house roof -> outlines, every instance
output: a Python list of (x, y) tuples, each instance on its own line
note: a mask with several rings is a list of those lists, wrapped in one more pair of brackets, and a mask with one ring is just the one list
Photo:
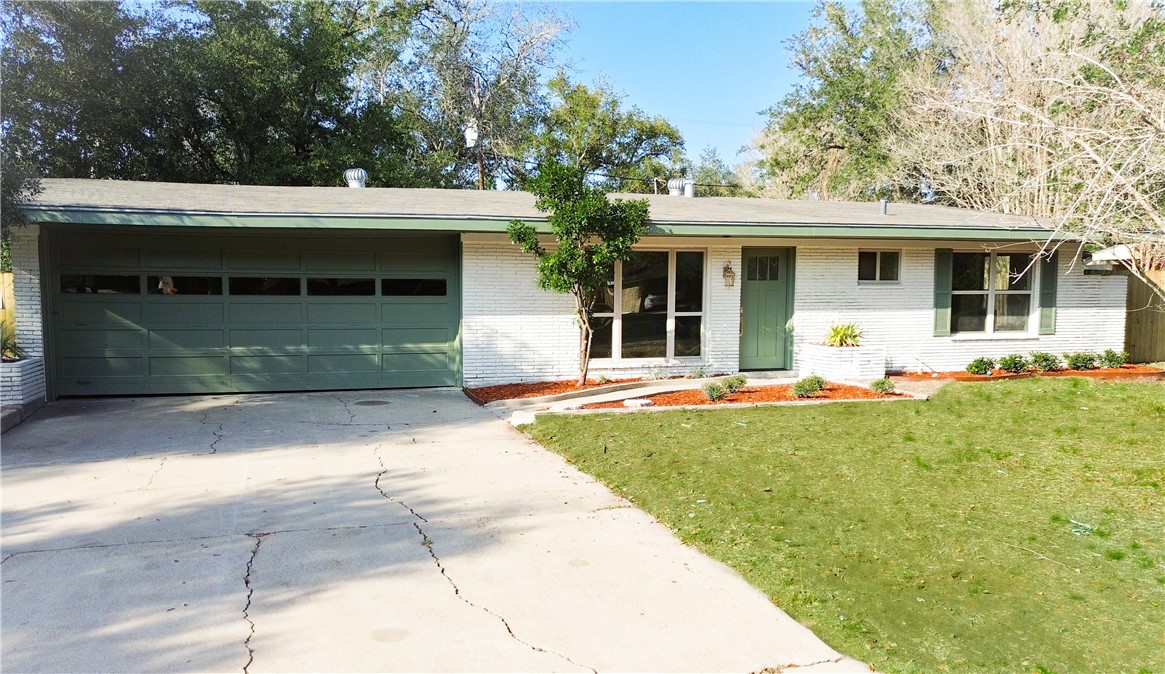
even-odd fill
[[(42, 179), (43, 191), (28, 208), (32, 221), (130, 225), (394, 229), (473, 232), (501, 232), (514, 217), (545, 225), (545, 216), (534, 207), (535, 197), (525, 192), (436, 189), (256, 186), (73, 179)], [(718, 197), (689, 198), (664, 195), (614, 194), (612, 198), (645, 198), (650, 202), (651, 233), (699, 236), (781, 236), (1028, 239), (1048, 236), (1050, 231), (1031, 218), (930, 205), (889, 203), (886, 216), (880, 214), (879, 203), (780, 200)]]

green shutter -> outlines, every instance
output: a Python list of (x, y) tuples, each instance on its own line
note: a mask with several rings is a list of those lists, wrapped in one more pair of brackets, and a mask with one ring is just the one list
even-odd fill
[(952, 262), (953, 249), (935, 249), (934, 275), (934, 336), (948, 336), (952, 333), (950, 329), (951, 319)]
[(1055, 334), (1056, 302), (1058, 267), (1058, 252), (1054, 252), (1047, 259), (1041, 259), (1040, 268), (1039, 317), (1039, 335), (1045, 335)]

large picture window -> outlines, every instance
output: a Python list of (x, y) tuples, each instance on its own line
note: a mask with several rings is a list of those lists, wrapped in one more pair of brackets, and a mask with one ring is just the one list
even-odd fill
[(593, 322), (595, 332), (592, 344), (592, 358), (639, 359), (664, 359), (700, 356), (703, 312), (704, 270), (704, 253), (696, 251), (645, 251), (634, 253), (628, 261), (617, 265), (605, 291), (597, 298)]
[(951, 312), (951, 333), (980, 332), (987, 333), (1028, 331), (1033, 305), (1032, 279), (1035, 271), (1028, 269), (1032, 259), (1029, 255), (994, 252), (977, 253), (954, 253), (952, 257)]

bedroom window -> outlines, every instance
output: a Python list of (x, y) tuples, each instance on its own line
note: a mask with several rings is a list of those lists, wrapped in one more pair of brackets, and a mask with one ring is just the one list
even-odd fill
[(593, 323), (592, 357), (622, 359), (665, 359), (700, 356), (703, 317), (704, 253), (696, 251), (644, 251), (634, 253), (628, 262), (617, 264), (607, 287), (596, 301)]
[(1031, 263), (1031, 255), (992, 252), (974, 253), (955, 253), (952, 257), (951, 313), (951, 333), (974, 332), (994, 333), (1003, 332), (1028, 332), (1033, 305), (1033, 277), (1036, 271), (1028, 268)]
[(865, 282), (897, 282), (899, 279), (900, 251), (859, 251), (858, 258), (858, 280)]

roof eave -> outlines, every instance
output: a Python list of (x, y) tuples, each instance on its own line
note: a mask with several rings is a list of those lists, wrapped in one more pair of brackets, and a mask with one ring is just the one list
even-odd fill
[[(513, 218), (475, 215), (295, 214), (66, 207), (34, 204), (24, 207), (30, 219), (34, 223), (110, 226), (244, 228), (408, 230), (414, 231), (491, 233), (504, 232)], [(810, 223), (677, 222), (653, 220), (648, 235), (710, 237), (883, 238), (887, 239), (1044, 240), (1049, 238), (1068, 239), (1072, 237), (1036, 227), (949, 226), (906, 223), (898, 224)], [(535, 225), (540, 233), (550, 233), (545, 217), (519, 217)]]

